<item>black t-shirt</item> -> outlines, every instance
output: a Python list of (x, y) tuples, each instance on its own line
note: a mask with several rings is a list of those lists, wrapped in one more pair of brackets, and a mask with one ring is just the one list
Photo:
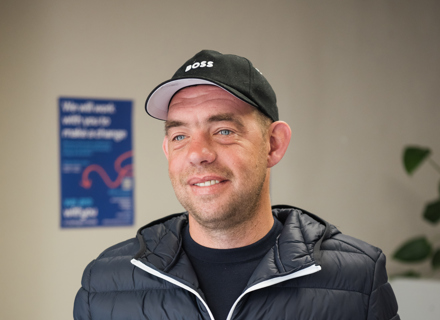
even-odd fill
[(244, 290), (250, 277), (260, 261), (269, 250), (274, 246), (276, 239), (281, 232), (282, 228), (282, 224), (275, 218), (274, 224), (268, 234), (257, 242), (248, 246), (231, 249), (214, 249), (205, 247), (198, 244), (191, 238), (188, 225), (184, 230), (183, 243), (184, 250), (187, 253), (197, 275), (201, 289), (205, 296), (206, 301), (216, 320), (221, 320), (226, 319), (230, 309), (236, 300)]

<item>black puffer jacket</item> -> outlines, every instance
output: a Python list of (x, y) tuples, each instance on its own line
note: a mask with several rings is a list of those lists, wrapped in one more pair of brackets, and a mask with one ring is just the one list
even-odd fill
[[(302, 210), (278, 206), (273, 209), (274, 215), (283, 223), (284, 228), (273, 248), (267, 253), (250, 279), (246, 288), (229, 313), (228, 319), (242, 320), (247, 319), (329, 319), (333, 320), (356, 319), (399, 319), (396, 300), (387, 278), (385, 267), (385, 257), (381, 250), (356, 239), (344, 235), (321, 219)], [(188, 258), (182, 248), (181, 230), (187, 223), (187, 214), (177, 214), (156, 221), (140, 229), (136, 238), (126, 241), (109, 248), (87, 266), (82, 279), (82, 284), (75, 301), (74, 318), (78, 320), (145, 319), (213, 319), (205, 302), (196, 277)]]

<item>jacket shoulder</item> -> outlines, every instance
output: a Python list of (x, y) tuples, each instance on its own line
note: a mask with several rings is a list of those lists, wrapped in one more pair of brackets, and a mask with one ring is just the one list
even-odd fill
[(322, 246), (323, 256), (323, 276), (328, 276), (333, 277), (334, 283), (332, 284), (354, 293), (359, 293), (368, 298), (364, 302), (369, 304), (366, 313), (368, 320), (377, 319), (391, 319), (396, 320), (400, 319), (397, 313), (398, 308), (396, 299), (388, 279), (386, 268), (386, 258), (381, 249), (367, 243), (363, 241), (344, 234), (338, 233), (323, 242)]
[(133, 268), (130, 261), (139, 249), (139, 244), (136, 238), (132, 238), (109, 247), (105, 250), (95, 259), (88, 264), (83, 273), (81, 284), (84, 289), (89, 292), (98, 291), (106, 291), (107, 284), (108, 280), (111, 284), (114, 273), (130, 273)]
[(343, 253), (352, 254), (357, 254), (364, 255), (370, 259), (375, 262), (379, 257), (382, 253), (382, 250), (368, 243), (353, 237), (343, 234), (339, 232), (332, 232), (331, 236), (323, 241), (321, 248), (321, 250), (336, 251)]
[[(124, 241), (116, 244), (106, 249), (94, 260), (90, 262), (84, 271), (82, 279), (82, 287), (88, 292), (105, 292), (118, 291), (143, 290), (146, 288), (155, 288), (163, 286), (159, 280), (146, 274), (138, 268), (133, 265), (131, 261), (134, 257), (145, 250), (145, 247), (156, 248), (162, 242), (156, 240), (169, 236), (173, 230), (168, 226), (174, 219), (177, 215), (172, 215), (150, 223), (140, 229), (136, 237)], [(155, 256), (151, 253), (150, 256)]]
[(368, 296), (375, 290), (382, 285), (386, 284), (388, 280), (386, 269), (386, 260), (385, 256), (380, 249), (363, 241), (341, 233), (336, 233), (323, 241), (321, 247), (321, 264), (322, 270), (318, 276), (323, 281), (327, 281), (331, 280), (333, 286), (345, 291), (356, 292)]
[(126, 276), (132, 274), (133, 268), (130, 262), (131, 257), (137, 250), (139, 246), (135, 238), (118, 243), (110, 247), (102, 252), (99, 256), (88, 264), (83, 273), (81, 283), (81, 287), (76, 296), (74, 304), (74, 319), (88, 320), (92, 319), (92, 315), (94, 307), (90, 305), (92, 299), (98, 294), (123, 290), (125, 285), (122, 283), (113, 281), (113, 279), (120, 279), (119, 274)]
[[(175, 302), (175, 296), (177, 293), (178, 300), (186, 297), (185, 306), (193, 296), (182, 294), (183, 289), (176, 289), (175, 285), (159, 277), (153, 275), (135, 266), (132, 262), (137, 253), (142, 252), (141, 248), (152, 250), (146, 254), (153, 257), (157, 245), (161, 245), (161, 240), (168, 239), (169, 233), (174, 230), (168, 221), (172, 219), (168, 217), (152, 223), (140, 229), (136, 237), (116, 244), (103, 251), (96, 259), (89, 263), (83, 274), (81, 287), (77, 294), (74, 305), (74, 319), (80, 320), (101, 319), (139, 319), (143, 318), (154, 319), (165, 319), (169, 312), (160, 306), (167, 301), (166, 305), (171, 305), (170, 301)], [(191, 318), (195, 318), (192, 313)]]

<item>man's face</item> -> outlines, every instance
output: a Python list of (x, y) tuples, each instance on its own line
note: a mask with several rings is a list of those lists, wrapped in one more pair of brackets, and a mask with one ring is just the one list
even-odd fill
[(270, 145), (262, 133), (261, 124), (257, 121), (256, 109), (218, 87), (204, 85), (185, 88), (176, 94), (170, 104), (163, 148), (169, 162), (169, 175), (177, 198), (198, 224), (206, 228), (219, 230), (233, 227), (251, 219), (261, 204), (261, 199), (269, 193), (269, 180), (267, 160)]

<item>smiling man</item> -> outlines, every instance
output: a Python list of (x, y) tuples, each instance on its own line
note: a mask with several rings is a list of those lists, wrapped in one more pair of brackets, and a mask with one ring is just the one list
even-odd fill
[[(269, 231), (273, 224), (269, 193), (269, 168), (279, 161), (286, 150), (290, 137), (290, 130), (286, 123), (260, 124), (258, 111), (253, 107), (220, 88), (215, 86), (201, 85), (185, 88), (178, 92), (171, 101), (166, 124), (166, 135), (164, 139), (163, 148), (169, 164), (169, 174), (177, 197), (183, 206), (189, 213), (189, 225), (191, 237), (197, 242), (212, 248), (235, 248), (251, 244), (262, 238)], [(269, 134), (272, 138), (272, 146), (268, 139)]]
[(264, 76), (244, 57), (203, 50), (183, 64), (171, 79), (157, 86), (147, 98), (146, 111), (154, 118), (165, 120), (164, 152), (168, 161), (169, 175), (176, 195), (186, 212), (168, 216), (142, 227), (134, 238), (109, 248), (87, 266), (75, 302), (74, 319), (341, 319), (399, 319), (396, 300), (387, 279), (384, 256), (380, 249), (340, 233), (336, 228), (317, 216), (295, 207), (271, 205), (269, 189), (270, 171), (283, 157), (289, 144), (291, 132), (287, 124), (279, 120), (275, 94)]

